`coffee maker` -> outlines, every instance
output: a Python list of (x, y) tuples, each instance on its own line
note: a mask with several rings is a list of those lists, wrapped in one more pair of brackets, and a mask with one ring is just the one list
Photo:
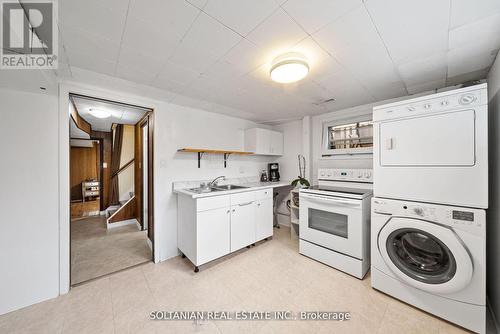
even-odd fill
[(268, 166), (268, 175), (269, 181), (274, 182), (278, 182), (280, 179), (279, 168), (279, 164), (277, 163), (269, 163)]

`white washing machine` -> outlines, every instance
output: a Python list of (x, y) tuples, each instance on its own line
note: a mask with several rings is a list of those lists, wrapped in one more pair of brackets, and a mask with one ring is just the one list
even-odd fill
[(401, 300), (470, 330), (480, 333), (486, 333), (486, 263), (485, 210), (387, 199), (372, 198), (371, 237), (371, 267), (372, 287)]
[(374, 129), (373, 180), (375, 197), (392, 198), (469, 207), (488, 208), (488, 135), (487, 84), (473, 86), (375, 107), (373, 113)]

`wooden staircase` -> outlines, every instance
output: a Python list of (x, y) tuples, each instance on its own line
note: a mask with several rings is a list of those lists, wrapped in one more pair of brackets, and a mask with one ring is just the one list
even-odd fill
[(121, 201), (119, 207), (108, 208), (107, 213), (108, 217), (107, 220), (108, 228), (110, 224), (111, 225), (128, 220), (132, 219), (136, 219), (137, 202), (136, 197), (132, 192), (131, 198), (125, 201)]

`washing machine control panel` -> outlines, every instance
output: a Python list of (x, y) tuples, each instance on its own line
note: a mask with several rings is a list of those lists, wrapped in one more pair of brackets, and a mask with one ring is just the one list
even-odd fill
[(409, 217), (434, 222), (438, 224), (449, 226), (455, 229), (464, 230), (481, 235), (485, 232), (485, 210), (469, 208), (455, 207), (443, 205), (394, 200), (374, 198), (372, 200), (372, 213), (402, 217)]

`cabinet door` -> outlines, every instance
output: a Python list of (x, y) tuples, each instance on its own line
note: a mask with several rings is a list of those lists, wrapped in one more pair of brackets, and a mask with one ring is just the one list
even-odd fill
[(266, 129), (257, 129), (257, 146), (256, 153), (265, 155), (272, 154), (271, 143), (271, 131), (270, 131)]
[(255, 226), (256, 206), (255, 201), (243, 203), (231, 207), (231, 252), (232, 252), (247, 246), (255, 242)]
[(256, 212), (256, 240), (258, 241), (264, 239), (273, 235), (273, 202), (272, 198), (268, 198), (257, 201)]
[(279, 132), (272, 131), (271, 134), (271, 154), (276, 155), (283, 155), (283, 134)]
[(230, 229), (230, 207), (225, 208), (222, 208), (198, 212), (197, 217), (197, 261), (196, 265), (200, 265), (230, 253), (230, 238), (231, 234)]

